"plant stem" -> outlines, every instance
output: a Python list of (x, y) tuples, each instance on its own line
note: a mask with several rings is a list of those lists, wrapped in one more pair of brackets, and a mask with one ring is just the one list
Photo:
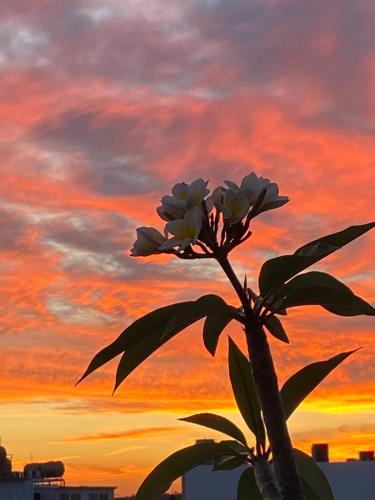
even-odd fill
[(254, 467), (254, 471), (257, 484), (262, 495), (265, 500), (280, 500), (280, 494), (275, 475), (274, 468), (270, 462), (265, 459), (258, 457), (255, 462)]
[(295, 461), (291, 440), (288, 432), (284, 410), (280, 396), (277, 377), (271, 353), (264, 329), (250, 306), (249, 300), (228, 259), (227, 255), (221, 254), (217, 259), (220, 265), (227, 276), (241, 301), (246, 318), (245, 331), (250, 360), (266, 427), (282, 499), (287, 500), (305, 500)]

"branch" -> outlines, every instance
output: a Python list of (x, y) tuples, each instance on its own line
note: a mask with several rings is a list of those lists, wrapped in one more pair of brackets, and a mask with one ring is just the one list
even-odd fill
[(272, 464), (266, 460), (262, 458), (257, 457), (254, 464), (254, 470), (256, 481), (262, 496), (264, 500), (280, 500), (280, 492), (278, 487), (274, 469)]

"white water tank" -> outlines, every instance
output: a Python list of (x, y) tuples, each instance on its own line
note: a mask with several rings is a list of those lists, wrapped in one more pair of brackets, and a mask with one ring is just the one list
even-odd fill
[(64, 475), (65, 469), (63, 462), (59, 461), (49, 461), (51, 462), (37, 463), (33, 463), (27, 464), (24, 468), (24, 473), (25, 477), (30, 478), (38, 479), (49, 478), (59, 478)]

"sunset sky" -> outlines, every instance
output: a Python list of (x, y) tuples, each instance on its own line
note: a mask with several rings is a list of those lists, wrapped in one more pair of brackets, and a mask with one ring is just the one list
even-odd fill
[[(200, 322), (178, 336), (138, 369), (111, 397), (116, 364), (111, 362), (78, 386), (73, 387), (95, 353), (115, 338), (128, 323), (156, 307), (217, 292), (236, 307), (238, 303), (214, 261), (187, 262), (164, 256), (134, 259), (128, 255), (138, 226), (164, 227), (154, 210), (176, 182), (205, 178), (213, 188), (227, 178), (237, 182), (251, 170), (278, 183), (282, 194), (292, 199), (285, 207), (260, 215), (253, 224), (253, 237), (232, 255), (234, 266), (242, 278), (246, 272), (254, 287), (261, 262), (273, 256), (292, 252), (300, 245), (325, 234), (374, 219), (375, 123), (375, 9), (372, 0), (187, 0), (9, 0), (1, 3), (0, 34), (0, 348), (0, 434), (16, 469), (33, 460), (63, 459), (68, 483), (118, 485), (118, 493), (133, 493), (146, 473), (165, 455), (202, 437), (222, 437), (176, 419), (200, 411), (215, 411), (243, 425), (235, 410), (226, 367), (227, 338), (223, 334), (215, 359), (203, 348)], [(335, 460), (357, 455), (359, 450), (375, 448), (374, 365), (374, 320), (370, 317), (341, 318), (316, 307), (292, 309), (284, 323), (292, 345), (271, 341), (281, 383), (304, 364), (361, 346), (365, 347), (342, 364), (289, 421), (294, 443), (308, 451), (312, 442), (327, 441)], [(374, 305), (374, 262), (375, 232), (370, 232), (315, 267), (333, 274)], [(234, 326), (225, 330), (242, 346), (241, 331)]]

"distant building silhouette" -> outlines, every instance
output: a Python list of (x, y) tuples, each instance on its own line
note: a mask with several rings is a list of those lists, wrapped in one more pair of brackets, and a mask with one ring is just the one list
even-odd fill
[[(375, 463), (373, 450), (364, 450), (359, 452), (358, 458), (340, 462), (329, 462), (329, 447), (327, 443), (319, 443), (312, 446), (312, 455), (326, 476), (331, 486), (335, 500), (374, 500), (375, 482)], [(239, 479), (246, 468), (245, 464), (229, 471), (212, 471), (212, 464), (207, 463), (196, 467), (183, 475), (182, 482), (183, 496), (184, 500), (237, 500), (237, 487)]]

